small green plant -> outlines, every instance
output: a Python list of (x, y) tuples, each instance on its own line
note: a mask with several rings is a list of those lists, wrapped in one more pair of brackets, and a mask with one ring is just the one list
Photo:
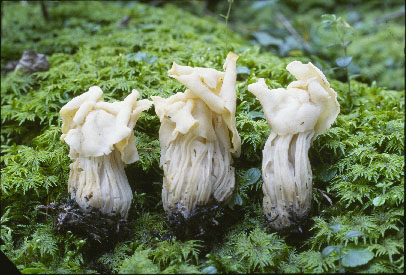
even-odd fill
[(225, 19), (226, 26), (228, 26), (228, 23), (230, 15), (231, 8), (234, 1), (235, 0), (227, 0), (229, 4), (228, 8), (227, 15), (223, 16), (225, 15), (219, 15)]
[(214, 270), (221, 273), (230, 272), (248, 273), (259, 272), (277, 272), (278, 268), (282, 261), (288, 254), (289, 246), (275, 233), (270, 234), (266, 233), (264, 228), (260, 228), (258, 223), (247, 233), (241, 230), (240, 226), (236, 227), (226, 235), (225, 239), (222, 245), (211, 253), (206, 255), (208, 259), (203, 270), (206, 272), (214, 272)]
[[(362, 265), (366, 264), (376, 256), (371, 252), (365, 249), (355, 246), (346, 249), (348, 239), (349, 240), (355, 240), (356, 246), (358, 242), (358, 237), (363, 237), (366, 235), (362, 232), (357, 230), (350, 230), (345, 233), (345, 245), (343, 239), (339, 245), (330, 245), (324, 248), (321, 254), (323, 258), (327, 257), (331, 254), (336, 251), (337, 253), (335, 260), (339, 260), (339, 266), (338, 268), (340, 273), (344, 273), (346, 268), (356, 267)], [(337, 224), (330, 227), (334, 233), (338, 233), (341, 228), (341, 224)]]
[(329, 44), (328, 47), (337, 47), (341, 48), (343, 52), (343, 56), (336, 59), (336, 65), (340, 68), (344, 69), (347, 79), (348, 91), (348, 95), (347, 100), (352, 103), (351, 92), (351, 82), (350, 80), (359, 75), (352, 75), (350, 76), (348, 68), (353, 58), (353, 57), (348, 55), (348, 47), (352, 42), (352, 37), (354, 33), (354, 29), (350, 26), (346, 20), (341, 17), (338, 17), (334, 14), (326, 14), (322, 15), (322, 26), (326, 28), (331, 29), (335, 32), (336, 36), (338, 39), (337, 43)]

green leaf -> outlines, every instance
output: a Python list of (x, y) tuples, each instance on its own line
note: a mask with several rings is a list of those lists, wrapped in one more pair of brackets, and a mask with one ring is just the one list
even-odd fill
[(334, 225), (333, 225), (329, 227), (333, 232), (334, 233), (336, 233), (340, 230), (341, 226), (340, 224), (336, 224)]
[(324, 182), (329, 182), (336, 174), (338, 169), (334, 168), (330, 170), (324, 170), (320, 173), (321, 179)]
[(328, 246), (323, 249), (321, 254), (323, 258), (324, 258), (328, 257), (331, 253), (337, 249), (337, 247), (335, 246)]
[(153, 62), (157, 61), (157, 57), (152, 55), (147, 55), (146, 53), (142, 52), (137, 52), (136, 54), (132, 53), (126, 55), (127, 59), (130, 60), (144, 61), (150, 64), (155, 63)]
[(234, 204), (236, 205), (240, 205), (240, 207), (243, 203), (243, 201), (240, 195), (238, 194), (237, 194), (234, 200)]
[(353, 57), (351, 56), (344, 56), (346, 57), (341, 57), (336, 59), (336, 64), (340, 67), (347, 67), (351, 62)]
[(237, 74), (248, 74), (249, 76), (250, 72), (250, 69), (246, 67), (238, 67), (237, 70)]
[(349, 79), (354, 79), (362, 75), (360, 74), (353, 74), (349, 76)]
[(246, 179), (246, 183), (249, 185), (254, 184), (260, 179), (261, 175), (261, 171), (257, 168), (251, 168), (245, 173), (244, 178)]
[(345, 237), (348, 239), (356, 237), (364, 236), (365, 234), (363, 232), (356, 230), (351, 230), (347, 232), (346, 231)]
[(336, 15), (334, 14), (323, 14), (321, 17), (322, 19), (327, 20), (335, 21), (336, 19)]
[(347, 46), (352, 43), (352, 41), (345, 41), (340, 44), (344, 47), (348, 47)]
[(354, 267), (366, 264), (367, 263), (372, 259), (373, 259), (374, 255), (372, 252), (364, 250), (354, 249), (355, 250), (351, 250), (344, 255), (342, 259), (342, 265), (346, 267)]
[(377, 207), (383, 205), (385, 202), (385, 198), (382, 197), (382, 196), (378, 196), (374, 198), (373, 201), (373, 205)]
[(201, 271), (204, 274), (216, 274), (217, 272), (217, 270), (215, 266), (211, 265), (205, 268)]
[(330, 25), (337, 22), (337, 18), (335, 14), (324, 14), (320, 17), (324, 20), (322, 20), (322, 24), (329, 25)]
[(264, 120), (265, 116), (264, 118), (264, 113), (262, 112), (252, 111), (247, 114), (249, 115), (251, 119), (259, 118), (263, 118)]
[(254, 32), (253, 35), (260, 45), (265, 46), (275, 45), (279, 46), (283, 44), (284, 43), (283, 40), (276, 38), (265, 32)]

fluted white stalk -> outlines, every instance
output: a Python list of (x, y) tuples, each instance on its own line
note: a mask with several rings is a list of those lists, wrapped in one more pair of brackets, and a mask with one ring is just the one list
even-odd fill
[(141, 113), (153, 104), (147, 100), (137, 101), (139, 94), (135, 89), (121, 102), (110, 103), (101, 101), (103, 92), (99, 87), (93, 86), (86, 93), (74, 98), (63, 107), (60, 112), (63, 121), (61, 138), (70, 146), (70, 158), (74, 160), (70, 167), (70, 172), (68, 184), (68, 191), (84, 211), (94, 207), (107, 214), (119, 213), (122, 217), (126, 218), (131, 205), (132, 197), (132, 192), (125, 174), (124, 165), (137, 161), (138, 156), (133, 129)]
[(312, 174), (310, 162), (308, 156), (308, 151), (313, 140), (320, 134), (326, 132), (336, 118), (339, 112), (339, 106), (336, 93), (330, 86), (323, 73), (311, 63), (303, 64), (297, 60), (287, 65), (287, 70), (296, 77), (297, 81), (290, 83), (286, 89), (281, 88), (269, 90), (265, 83), (264, 79), (259, 79), (256, 83), (248, 85), (248, 90), (256, 96), (263, 107), (265, 116), (271, 128), (271, 132), (263, 151), (262, 175), (264, 183), (263, 188), (264, 195), (263, 204), (263, 209), (271, 227), (277, 230), (286, 229), (308, 217), (311, 208), (312, 190)]
[(160, 164), (164, 172), (162, 198), (165, 211), (169, 214), (174, 211), (180, 211), (186, 219), (196, 207), (205, 205), (211, 201), (222, 203), (226, 202), (232, 194), (235, 183), (234, 169), (232, 165), (232, 154), (239, 157), (241, 142), (235, 124), (236, 96), (235, 92), (236, 72), (236, 62), (239, 57), (230, 52), (224, 65), (225, 73), (209, 68), (194, 68), (187, 66), (181, 66), (174, 63), (168, 74), (189, 88), (183, 93), (178, 93), (166, 99), (157, 96), (152, 98), (154, 102), (156, 112), (160, 119), (161, 123), (159, 135), (161, 147), (161, 157)]

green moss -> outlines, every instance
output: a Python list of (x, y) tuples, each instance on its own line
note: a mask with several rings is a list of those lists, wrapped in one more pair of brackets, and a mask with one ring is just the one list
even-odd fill
[[(98, 271), (187, 273), (198, 272), (339, 272), (340, 262), (336, 251), (325, 258), (321, 253), (325, 246), (342, 245), (344, 253), (356, 247), (372, 251), (375, 257), (366, 264), (347, 270), (362, 272), (402, 272), (404, 268), (404, 227), (402, 220), (404, 213), (404, 91), (393, 91), (352, 81), (352, 104), (344, 100), (348, 98), (346, 84), (329, 79), (337, 92), (342, 111), (332, 128), (314, 142), (310, 155), (314, 178), (312, 225), (310, 232), (295, 241), (275, 233), (267, 233), (262, 227), (262, 182), (256, 175), (261, 166), (261, 153), (269, 131), (259, 103), (247, 90), (247, 85), (264, 76), (269, 86), (274, 88), (286, 86), (293, 79), (284, 68), (293, 58), (281, 59), (270, 53), (263, 53), (213, 18), (198, 18), (171, 5), (155, 8), (137, 3), (120, 4), (105, 2), (49, 2), (50, 22), (44, 22), (38, 5), (4, 2), (1, 66), (9, 60), (18, 58), (26, 48), (48, 54), (51, 70), (27, 76), (15, 72), (1, 76), (2, 151), (1, 155), (2, 183), (2, 250), (25, 273), (77, 273)], [(90, 259), (87, 242), (67, 233), (63, 235), (52, 231), (50, 217), (37, 209), (38, 205), (59, 200), (66, 195), (70, 161), (67, 146), (59, 140), (61, 123), (58, 112), (65, 103), (94, 85), (102, 87), (106, 100), (121, 100), (135, 87), (144, 99), (156, 94), (165, 97), (185, 89), (166, 75), (173, 61), (183, 65), (212, 67), (220, 70), (229, 49), (240, 55), (238, 67), (246, 67), (237, 77), (237, 127), (242, 139), (242, 156), (236, 162), (237, 186), (230, 204), (229, 215), (224, 220), (224, 234), (217, 243), (203, 243), (196, 240), (185, 242), (166, 239), (169, 234), (161, 201), (162, 173), (159, 168), (159, 151), (158, 132), (160, 123), (152, 108), (141, 116), (135, 131), (141, 161), (127, 167), (126, 172), (136, 199), (128, 217), (133, 223), (134, 238), (120, 244), (94, 259)], [(118, 21), (126, 15), (133, 16), (127, 27), (118, 26)], [(347, 238), (346, 233), (351, 230), (363, 231), (363, 237)]]

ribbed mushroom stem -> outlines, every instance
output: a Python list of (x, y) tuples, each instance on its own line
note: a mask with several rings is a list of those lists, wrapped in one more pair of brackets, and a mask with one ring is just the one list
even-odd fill
[(314, 131), (301, 132), (303, 133), (281, 135), (271, 132), (263, 151), (263, 160), (262, 169), (264, 182), (263, 187), (264, 196), (263, 205), (264, 212), (272, 228), (276, 230), (281, 230), (289, 227), (305, 219), (310, 212), (312, 188), (312, 173), (308, 155), (309, 150)]
[(163, 206), (169, 217), (176, 216), (181, 212), (182, 219), (190, 220), (192, 216), (196, 217), (196, 213), (210, 204), (223, 205), (232, 195), (235, 183), (234, 169), (231, 165), (233, 156), (238, 157), (240, 153), (241, 141), (236, 128), (235, 116), (236, 102), (236, 63), (238, 56), (230, 51), (223, 66), (224, 72), (209, 68), (183, 66), (174, 63), (168, 74), (187, 87), (184, 93), (178, 93), (166, 99), (158, 96), (151, 97), (154, 102), (155, 110), (161, 121), (161, 125), (159, 134), (161, 149), (161, 157), (160, 164), (164, 172), (162, 196)]
[(124, 169), (124, 164), (117, 149), (110, 154), (97, 157), (78, 157), (70, 166), (70, 174), (68, 184), (68, 190), (74, 200), (85, 210), (91, 207), (98, 209), (103, 213), (109, 214), (116, 213), (120, 213), (123, 218), (127, 218), (133, 196)]
[(161, 163), (164, 173), (162, 196), (164, 210), (169, 214), (174, 211), (181, 211), (185, 219), (189, 216), (192, 210), (199, 206), (205, 205), (213, 198), (220, 203), (227, 200), (232, 194), (235, 182), (234, 175), (234, 169), (231, 165), (232, 159), (229, 148), (230, 146), (228, 130), (220, 115), (213, 115), (212, 118), (216, 139), (209, 140), (190, 132), (186, 134), (178, 134), (177, 138), (168, 144), (162, 144)]

